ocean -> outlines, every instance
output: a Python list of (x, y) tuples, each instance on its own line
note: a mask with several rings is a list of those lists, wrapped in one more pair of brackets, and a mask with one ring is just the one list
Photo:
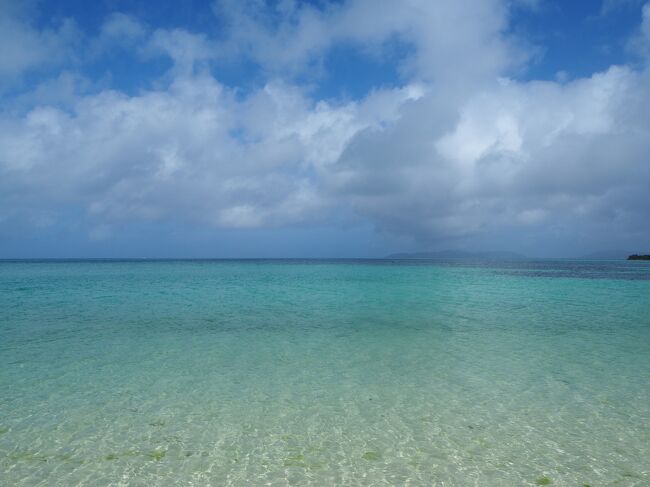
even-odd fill
[(532, 261), (271, 260), (97, 261), (0, 261), (0, 485), (5, 486), (353, 486), (536, 486), (650, 486), (650, 262), (541, 260)]

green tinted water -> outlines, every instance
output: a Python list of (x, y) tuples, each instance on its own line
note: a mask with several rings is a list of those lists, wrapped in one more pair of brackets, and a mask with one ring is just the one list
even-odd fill
[(134, 262), (0, 263), (0, 485), (143, 485), (650, 485), (650, 265), (643, 263), (594, 263), (540, 262), (478, 264), (358, 262), (185, 262)]

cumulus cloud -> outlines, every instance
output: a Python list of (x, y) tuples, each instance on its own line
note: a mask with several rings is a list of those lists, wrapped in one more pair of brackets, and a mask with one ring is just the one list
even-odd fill
[(154, 33), (144, 49), (145, 53), (154, 55), (157, 54), (163, 54), (169, 56), (173, 61), (177, 74), (188, 74), (192, 73), (196, 65), (204, 62), (214, 57), (215, 53), (214, 49), (204, 35), (192, 33), (182, 29), (157, 29)]
[(73, 19), (64, 19), (43, 29), (36, 29), (28, 20), (27, 13), (12, 2), (1, 2), (0, 7), (0, 88), (5, 87), (26, 73), (48, 67), (59, 65), (74, 58), (74, 49), (80, 38), (80, 33)]
[[(227, 19), (230, 35), (221, 47), (226, 52), (249, 56), (272, 72), (293, 73), (311, 69), (328, 49), (337, 43), (345, 43), (363, 49), (368, 54), (381, 55), (387, 42), (398, 40), (414, 48), (412, 54), (401, 60), (401, 68), (410, 76), (438, 82), (443, 81), (459, 84), (472, 82), (520, 67), (528, 53), (520, 47), (523, 41), (505, 33), (508, 27), (508, 3), (501, 0), (471, 0), (464, 2), (445, 0), (434, 2), (407, 0), (399, 2), (385, 2), (379, 10), (374, 0), (356, 0), (326, 3), (320, 8), (308, 3), (288, 1), (268, 4), (254, 0), (220, 0), (214, 5), (217, 12)], [(531, 6), (536, 2), (520, 0), (513, 3)]]
[[(374, 93), (364, 102), (333, 106), (325, 102), (312, 103), (299, 88), (271, 83), (242, 100), (207, 74), (176, 78), (168, 88), (131, 97), (111, 90), (81, 97), (67, 110), (44, 106), (33, 108), (22, 119), (4, 118), (0, 123), (0, 163), (2, 207), (18, 210), (22, 204), (81, 205), (95, 220), (108, 221), (131, 219), (157, 220), (167, 218), (187, 219), (223, 227), (248, 227), (293, 223), (315, 218), (326, 203), (314, 171), (336, 161), (349, 137), (358, 130), (394, 119), (400, 101), (418, 95), (413, 89)], [(25, 200), (24, 194), (38, 195), (37, 201)]]
[[(153, 29), (124, 14), (111, 15), (97, 34), (96, 46), (119, 41), (132, 46), (142, 56), (168, 56), (174, 67), (152, 88), (130, 95), (108, 88), (91, 89), (83, 76), (65, 71), (22, 96), (33, 106), (0, 114), (0, 227), (29, 215), (51, 215), (74, 208), (89, 223), (89, 239), (110, 239), (113, 224), (126, 221), (178, 221), (223, 228), (250, 228), (336, 221), (355, 216), (390, 234), (411, 237), (425, 246), (446, 239), (462, 239), (515, 231), (532, 237), (554, 233), (565, 239), (615, 232), (648, 240), (650, 229), (639, 231), (638, 222), (650, 218), (650, 160), (650, 73), (644, 68), (620, 65), (572, 82), (521, 80), (516, 75), (529, 53), (509, 32), (510, 2), (498, 0), (389, 2), (379, 11), (371, 0), (328, 3), (321, 7), (289, 1), (268, 4), (224, 0), (214, 7), (227, 21), (227, 33), (220, 39), (182, 29)], [(332, 46), (353, 44), (371, 56), (381, 56), (387, 44), (396, 40), (411, 46), (398, 66), (406, 80), (402, 87), (373, 89), (359, 100), (317, 100), (295, 78), (320, 62)], [(243, 55), (265, 69), (266, 83), (245, 94), (220, 82), (214, 62)], [(61, 31), (39, 30), (21, 24), (28, 56), (0, 72), (21, 73), (38, 63), (56, 43), (45, 43), (46, 36), (62, 37)], [(640, 37), (645, 43), (650, 9), (645, 5)]]
[(650, 1), (642, 7), (642, 19), (639, 31), (630, 41), (630, 46), (632, 50), (637, 52), (645, 59), (646, 63), (650, 61)]
[(147, 34), (147, 29), (138, 19), (126, 14), (118, 12), (113, 12), (106, 20), (101, 27), (100, 40), (104, 40), (108, 42), (122, 42), (131, 43), (141, 39)]
[(443, 101), (430, 97), (420, 100), (390, 129), (379, 132), (367, 131), (356, 136), (342, 155), (332, 178), (332, 186), (360, 212), (368, 215), (388, 230), (418, 235), (423, 240), (445, 236), (465, 236), (514, 225), (561, 224), (569, 226), (585, 220), (596, 221), (630, 230), (650, 216), (650, 208), (643, 188), (649, 184), (647, 155), (650, 148), (650, 124), (644, 114), (649, 107), (648, 74), (614, 66), (606, 72), (562, 85), (553, 82), (503, 83), (474, 95), (461, 105), (457, 119), (449, 118), (445, 124), (428, 127), (425, 134), (414, 133), (414, 127), (425, 124), (428, 114), (446, 111)]

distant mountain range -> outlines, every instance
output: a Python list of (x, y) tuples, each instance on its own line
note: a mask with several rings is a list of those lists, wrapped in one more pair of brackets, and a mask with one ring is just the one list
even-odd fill
[[(487, 260), (522, 260), (530, 258), (520, 253), (505, 251), (473, 252), (458, 250), (444, 250), (442, 251), (403, 253), (396, 253), (386, 256), (387, 259), (436, 259), (440, 260), (449, 259), (464, 259)], [(591, 253), (581, 256), (571, 258), (578, 260), (624, 260), (634, 253), (629, 251), (617, 249), (610, 249)]]
[(591, 253), (577, 258), (579, 259), (584, 260), (624, 260), (628, 258), (633, 252), (617, 249), (612, 249)]
[(389, 254), (386, 258), (391, 259), (466, 259), (489, 260), (517, 260), (528, 259), (525, 255), (513, 252), (502, 251), (482, 252), (472, 252), (456, 250), (442, 250), (444, 251), (428, 252), (402, 253)]

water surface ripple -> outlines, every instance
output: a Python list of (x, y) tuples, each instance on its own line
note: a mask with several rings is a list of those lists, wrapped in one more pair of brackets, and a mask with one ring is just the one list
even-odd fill
[(637, 262), (523, 261), (519, 262), (393, 261), (206, 261), (78, 261), (0, 262), (0, 486), (360, 485), (495, 485), (648, 486), (650, 481), (650, 263)]

